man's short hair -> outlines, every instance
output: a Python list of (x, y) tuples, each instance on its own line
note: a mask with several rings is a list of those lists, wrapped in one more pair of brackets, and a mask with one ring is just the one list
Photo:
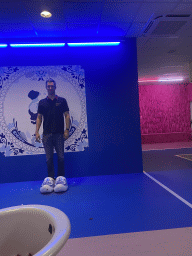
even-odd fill
[(54, 84), (54, 86), (56, 86), (56, 82), (51, 78), (49, 78), (46, 82), (46, 86), (47, 88), (47, 84), (50, 82), (53, 82)]

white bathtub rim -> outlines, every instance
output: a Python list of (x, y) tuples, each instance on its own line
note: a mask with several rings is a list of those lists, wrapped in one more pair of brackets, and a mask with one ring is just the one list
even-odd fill
[[(65, 213), (58, 209), (57, 208), (45, 205), (40, 205), (36, 204), (38, 205), (21, 205), (0, 209), (0, 215), (4, 212), (11, 211), (15, 210), (16, 211), (19, 209), (32, 209), (41, 210), (49, 214), (50, 217), (53, 221), (55, 229), (55, 231), (52, 238), (51, 239), (40, 251), (33, 255), (36, 256), (44, 256), (57, 255), (57, 254), (61, 249), (67, 241), (70, 235), (71, 229), (71, 225), (69, 219)], [(59, 221), (61, 223), (57, 223), (52, 215), (52, 214), (59, 215), (61, 215)], [(54, 247), (56, 243), (57, 245), (58, 246)]]

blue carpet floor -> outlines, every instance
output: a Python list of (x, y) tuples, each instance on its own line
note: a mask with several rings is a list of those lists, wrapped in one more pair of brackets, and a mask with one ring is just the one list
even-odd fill
[[(36, 181), (0, 184), (0, 208), (5, 208), (19, 205), (38, 204), (51, 206), (59, 209), (67, 215), (71, 223), (71, 231), (70, 238), (75, 238), (125, 233), (154, 230), (159, 230), (186, 227), (190, 227), (192, 222), (191, 208), (175, 197), (148, 177), (143, 173), (101, 176), (76, 178), (68, 179), (69, 190), (62, 194), (53, 193), (48, 195), (42, 195), (39, 189), (43, 181)], [(143, 161), (144, 171), (148, 173), (192, 204), (192, 194), (191, 190), (192, 178), (192, 162), (176, 157), (177, 154), (188, 154), (192, 153), (191, 149), (151, 151), (143, 151)]]

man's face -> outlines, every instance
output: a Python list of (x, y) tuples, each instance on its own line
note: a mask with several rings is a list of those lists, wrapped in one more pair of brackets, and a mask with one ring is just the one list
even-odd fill
[(48, 82), (47, 84), (47, 88), (48, 94), (54, 94), (55, 92), (56, 87), (53, 82)]

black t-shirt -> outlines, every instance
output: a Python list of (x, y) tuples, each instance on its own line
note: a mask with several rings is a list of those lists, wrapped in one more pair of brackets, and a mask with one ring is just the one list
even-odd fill
[(69, 111), (69, 108), (66, 99), (61, 97), (57, 96), (52, 100), (47, 96), (46, 98), (39, 101), (38, 109), (38, 113), (43, 115), (43, 134), (57, 133), (61, 133), (64, 134), (64, 115), (63, 117), (64, 112)]

